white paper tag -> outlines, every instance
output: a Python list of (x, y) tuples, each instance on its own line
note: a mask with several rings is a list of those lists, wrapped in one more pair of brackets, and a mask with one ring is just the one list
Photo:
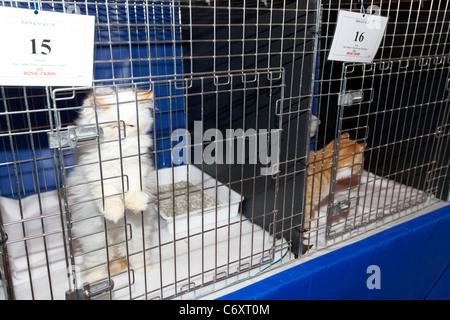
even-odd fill
[(34, 10), (5, 7), (0, 7), (0, 42), (2, 46), (0, 53), (0, 85), (47, 86), (91, 86), (93, 78), (93, 61), (95, 16), (89, 16), (54, 12), (40, 11), (35, 15)]
[(387, 17), (366, 14), (364, 17), (362, 13), (339, 10), (337, 24), (331, 48), (329, 53), (328, 60), (348, 62), (357, 62), (368, 63), (372, 62), (377, 52), (384, 34), (388, 21)]

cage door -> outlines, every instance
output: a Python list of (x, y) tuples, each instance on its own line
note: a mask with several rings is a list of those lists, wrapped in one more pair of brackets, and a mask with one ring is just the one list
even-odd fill
[[(102, 154), (99, 148), (105, 143), (120, 143), (116, 140), (108, 139), (103, 133), (103, 126), (107, 127), (118, 123), (97, 121), (84, 125), (75, 123), (76, 116), (86, 110), (99, 113), (101, 94), (107, 94), (99, 90), (96, 94), (97, 102), (93, 98), (91, 104), (82, 100), (89, 96), (91, 89), (83, 88), (61, 88), (52, 90), (51, 97), (51, 110), (54, 121), (47, 135), (49, 148), (52, 153), (55, 170), (56, 183), (60, 198), (60, 205), (66, 230), (66, 242), (67, 290), (65, 294), (66, 299), (73, 300), (89, 300), (95, 296), (109, 292), (113, 287), (113, 281), (108, 277), (94, 283), (89, 283), (84, 276), (86, 269), (82, 263), (87, 253), (79, 251), (80, 241), (87, 239), (99, 242), (99, 247), (92, 248), (92, 252), (109, 251), (108, 234), (110, 230), (102, 216), (88, 217), (73, 214), (76, 206), (80, 212), (80, 206), (95, 206), (100, 197), (106, 198), (104, 194), (93, 194), (87, 198), (74, 197), (77, 191), (83, 188), (88, 188), (94, 184), (103, 183), (102, 174)], [(79, 148), (87, 148), (92, 151), (93, 157), (90, 162), (77, 163)], [(100, 171), (100, 179), (96, 177), (96, 174), (76, 177), (75, 169), (83, 166), (90, 168), (92, 172)], [(95, 231), (85, 227), (94, 224), (100, 224), (105, 226)], [(86, 231), (75, 233), (73, 228), (82, 225)], [(121, 171), (118, 167), (117, 179), (120, 179)], [(118, 91), (119, 87), (111, 87), (108, 89)], [(122, 177), (125, 186), (127, 179)], [(115, 102), (111, 107), (117, 107)], [(100, 237), (104, 241), (99, 241)]]
[[(371, 64), (344, 64), (338, 103), (338, 116), (336, 120), (335, 143), (327, 217), (327, 244), (352, 236), (416, 211), (443, 193), (448, 166), (448, 94), (448, 84), (450, 65), (449, 56), (430, 56), (417, 59), (395, 59), (375, 62)], [(345, 145), (342, 140), (350, 139), (355, 146), (354, 154), (350, 158), (354, 162), (345, 164), (341, 162)], [(357, 155), (362, 152), (364, 156), (359, 162)], [(351, 169), (351, 177), (343, 173)]]

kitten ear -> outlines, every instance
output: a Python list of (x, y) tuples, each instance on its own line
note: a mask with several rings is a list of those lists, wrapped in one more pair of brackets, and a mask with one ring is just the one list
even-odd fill
[(153, 97), (153, 92), (150, 90), (145, 92), (142, 91), (137, 93), (139, 99), (141, 100), (145, 100), (152, 99)]
[(83, 104), (83, 106), (88, 106), (101, 105), (105, 103), (104, 98), (100, 96), (94, 96), (94, 93), (92, 92), (84, 99)]
[(94, 105), (94, 95), (92, 91), (91, 91), (87, 97), (83, 100), (83, 106), (90, 106)]
[(363, 151), (366, 146), (366, 143), (360, 143), (356, 145), (355, 152), (359, 152)]

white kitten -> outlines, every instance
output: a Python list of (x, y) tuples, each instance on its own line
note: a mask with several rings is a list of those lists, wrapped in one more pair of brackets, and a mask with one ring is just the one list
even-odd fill
[[(85, 99), (75, 125), (80, 126), (98, 124), (103, 130), (103, 137), (100, 144), (94, 143), (79, 148), (77, 164), (68, 177), (67, 192), (72, 221), (72, 231), (75, 239), (81, 246), (83, 253), (83, 264), (86, 271), (86, 281), (95, 281), (108, 275), (108, 257), (110, 275), (126, 269), (128, 265), (136, 271), (143, 271), (145, 266), (150, 267), (146, 249), (150, 248), (150, 240), (155, 209), (152, 203), (152, 194), (155, 178), (155, 172), (149, 154), (152, 141), (149, 131), (153, 122), (151, 110), (153, 106), (153, 92), (137, 92), (131, 89), (114, 92), (110, 87), (109, 89), (97, 89), (95, 95), (91, 94)], [(143, 257), (146, 253), (145, 263)]]

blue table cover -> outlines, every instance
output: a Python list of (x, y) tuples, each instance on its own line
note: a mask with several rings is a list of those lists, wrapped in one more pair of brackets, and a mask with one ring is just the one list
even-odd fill
[[(347, 246), (296, 266), (222, 297), (219, 299), (242, 300), (250, 299), (261, 300), (316, 299), (450, 299), (450, 205), (391, 228)], [(379, 286), (378, 290), (375, 285)]]

